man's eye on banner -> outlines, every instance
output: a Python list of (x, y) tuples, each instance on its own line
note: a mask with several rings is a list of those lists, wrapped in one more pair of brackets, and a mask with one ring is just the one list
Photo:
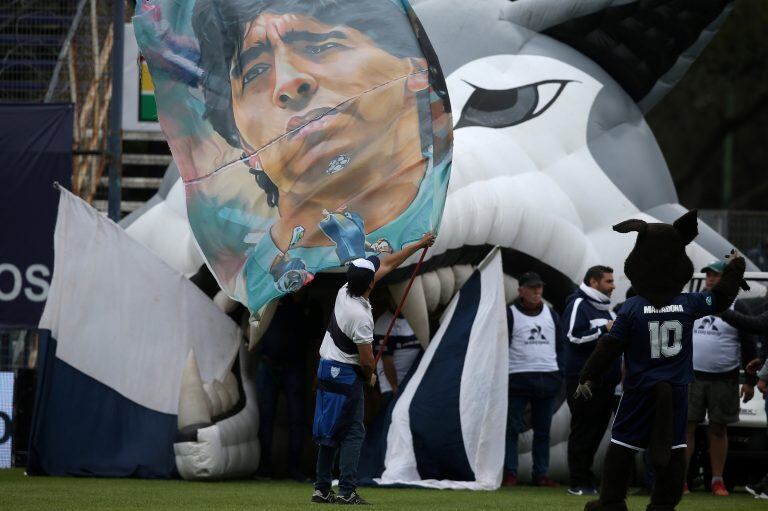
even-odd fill
[(373, 253), (391, 253), (439, 228), (451, 166), (452, 122), (445, 81), (429, 41), (406, 0), (151, 0), (143, 2), (134, 22), (137, 39), (154, 79), (160, 121), (184, 181), (191, 226), (205, 259), (224, 290), (254, 311), (279, 295), (298, 290), (323, 269), (338, 266)]

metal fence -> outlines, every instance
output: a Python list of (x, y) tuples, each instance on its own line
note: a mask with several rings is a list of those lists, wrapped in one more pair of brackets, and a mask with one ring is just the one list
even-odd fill
[(70, 26), (79, 0), (44, 1), (40, 0), (14, 0), (3, 2), (0, 8), (0, 102), (42, 102), (46, 94), (59, 52)]
[(73, 191), (87, 200), (91, 200), (107, 163), (106, 152), (108, 109), (111, 93), (110, 62), (113, 36), (111, 18), (112, 0), (5, 0), (0, 7), (0, 102), (69, 102), (75, 104), (74, 136)]
[(742, 251), (747, 252), (768, 240), (768, 212), (758, 211), (718, 210), (700, 210), (698, 216)]

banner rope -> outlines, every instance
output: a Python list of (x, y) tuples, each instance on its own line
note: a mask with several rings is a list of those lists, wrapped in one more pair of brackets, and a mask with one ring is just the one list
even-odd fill
[(380, 345), (374, 361), (374, 370), (377, 367), (385, 349), (395, 322), (402, 308), (420, 268), (427, 252), (428, 247), (424, 247), (422, 251), (419, 259), (414, 269), (404, 293), (400, 301), (390, 322), (385, 335)]

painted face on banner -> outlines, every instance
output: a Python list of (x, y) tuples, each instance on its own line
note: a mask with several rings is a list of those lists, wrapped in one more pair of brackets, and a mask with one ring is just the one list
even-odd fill
[(225, 289), (253, 310), (282, 293), (295, 291), (310, 281), (317, 271), (374, 253), (397, 251), (439, 225), (450, 173), (452, 124), (445, 85), (435, 57), (406, 1), (396, 0), (197, 0), (192, 7), (169, 0), (150, 0), (134, 20), (138, 42), (154, 76), (160, 119), (186, 187), (188, 214), (193, 233), (211, 269)]
[[(362, 32), (346, 26), (330, 26), (307, 16), (265, 13), (248, 24), (241, 50), (233, 59), (232, 86), (233, 114), (244, 148), (264, 148), (259, 154), (261, 165), (278, 188), (287, 193), (306, 194), (318, 188), (333, 188), (334, 184), (355, 181), (360, 178), (330, 168), (334, 162), (359, 167), (358, 160), (365, 157), (367, 167), (386, 150), (391, 148), (398, 133), (417, 133), (416, 92), (427, 88), (426, 60), (395, 56), (382, 49)], [(365, 151), (368, 142), (382, 141), (376, 151)], [(271, 142), (278, 146), (273, 149), (267, 147)]]

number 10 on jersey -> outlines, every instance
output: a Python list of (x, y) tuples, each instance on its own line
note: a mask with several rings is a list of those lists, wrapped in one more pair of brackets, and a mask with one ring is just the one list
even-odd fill
[(668, 321), (660, 323), (659, 321), (649, 322), (648, 325), (650, 336), (650, 350), (652, 359), (657, 359), (663, 357), (671, 357), (676, 355), (681, 351), (682, 343), (683, 326), (678, 320), (673, 321)]

